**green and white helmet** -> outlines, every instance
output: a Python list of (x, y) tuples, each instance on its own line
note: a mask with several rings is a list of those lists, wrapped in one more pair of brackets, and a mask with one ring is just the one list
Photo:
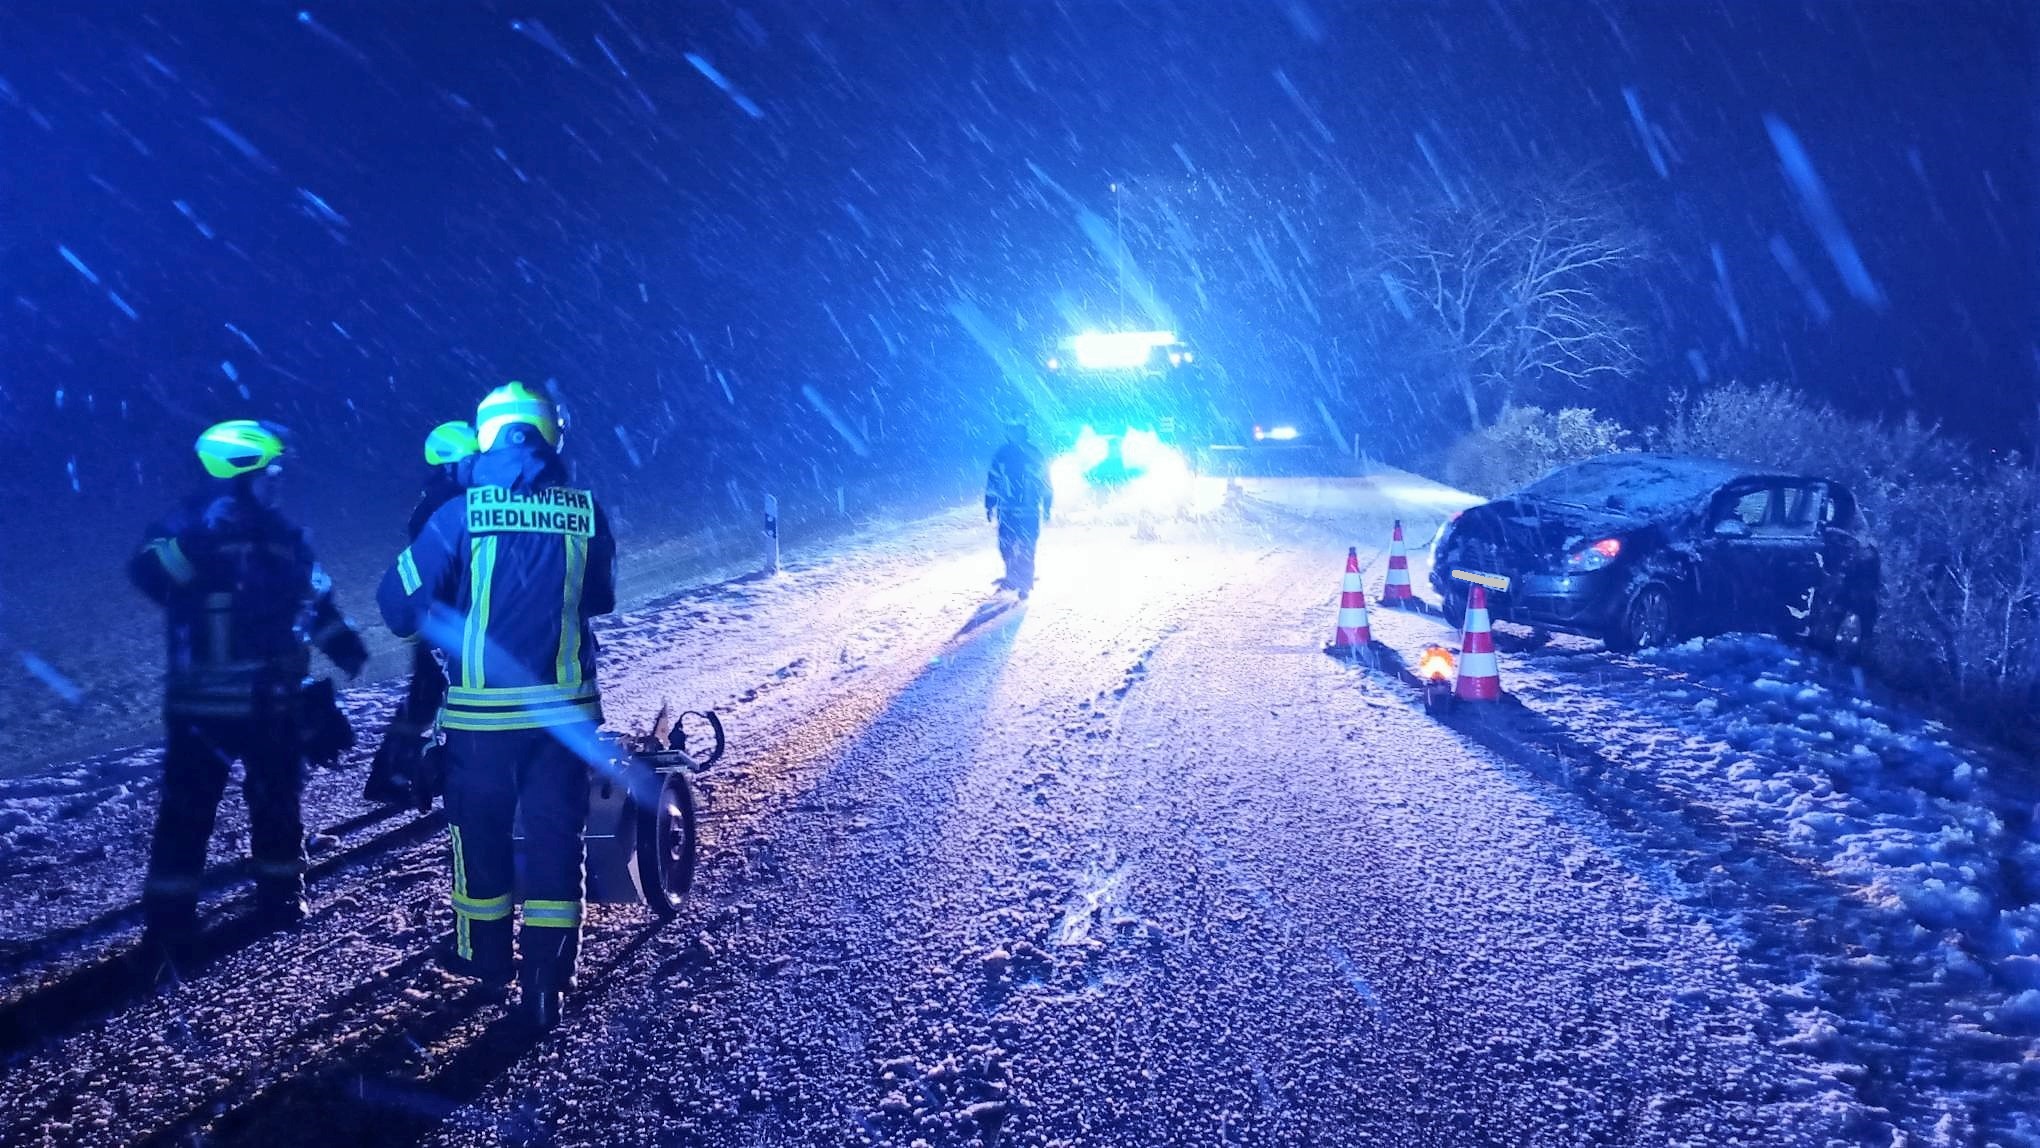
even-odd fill
[(428, 464), (435, 466), (453, 465), (477, 453), (480, 448), (474, 427), (465, 421), (449, 421), (436, 426), (428, 435), (424, 444), (424, 456)]
[(200, 435), (196, 443), (196, 452), (207, 473), (218, 479), (227, 479), (264, 470), (285, 454), (286, 447), (280, 428), (272, 424), (244, 419), (226, 421), (211, 426)]

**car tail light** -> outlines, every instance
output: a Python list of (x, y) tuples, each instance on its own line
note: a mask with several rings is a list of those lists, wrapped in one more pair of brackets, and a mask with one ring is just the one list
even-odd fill
[(1621, 539), (1610, 537), (1598, 540), (1572, 553), (1567, 559), (1567, 570), (1579, 572), (1589, 572), (1602, 569), (1618, 558), (1622, 550)]

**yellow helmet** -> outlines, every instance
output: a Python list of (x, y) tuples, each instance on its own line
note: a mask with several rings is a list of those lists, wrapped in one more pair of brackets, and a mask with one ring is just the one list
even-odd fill
[(278, 428), (258, 421), (245, 419), (222, 422), (207, 428), (196, 441), (196, 452), (206, 471), (215, 478), (227, 479), (265, 469), (285, 453), (285, 444)]
[(549, 445), (557, 449), (561, 439), (561, 425), (557, 407), (550, 398), (533, 391), (520, 381), (512, 381), (488, 393), (478, 406), (475, 423), (479, 450), (486, 451), (492, 449), (502, 431), (512, 425), (521, 424), (534, 428)]
[(428, 435), (424, 444), (424, 456), (428, 464), (435, 466), (453, 465), (477, 453), (479, 446), (475, 430), (470, 424), (462, 421), (449, 421), (436, 426)]

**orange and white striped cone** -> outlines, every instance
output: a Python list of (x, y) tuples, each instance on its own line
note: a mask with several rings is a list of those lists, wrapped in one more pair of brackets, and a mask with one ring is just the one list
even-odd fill
[(1466, 611), (1454, 695), (1458, 700), (1473, 702), (1495, 702), (1501, 699), (1501, 691), (1497, 660), (1484, 587), (1472, 587)]
[(1367, 651), (1372, 641), (1370, 624), (1357, 556), (1357, 548), (1349, 548), (1334, 639), (1327, 649), (1330, 653), (1358, 654)]
[(1384, 606), (1394, 608), (1410, 607), (1416, 604), (1410, 577), (1407, 555), (1401, 520), (1394, 520), (1387, 571), (1381, 601)]

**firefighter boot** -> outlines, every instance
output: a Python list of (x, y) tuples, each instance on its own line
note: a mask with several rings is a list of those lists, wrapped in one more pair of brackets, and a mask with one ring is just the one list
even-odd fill
[(200, 931), (195, 905), (162, 906), (154, 905), (146, 910), (144, 928), (140, 943), (131, 956), (134, 975), (145, 984), (152, 985), (176, 978), (179, 970), (192, 964), (197, 954)]
[(544, 962), (527, 961), (520, 967), (518, 976), (520, 996), (519, 1015), (524, 1024), (538, 1032), (550, 1031), (559, 1024), (564, 1004), (564, 985), (554, 966)]
[(528, 923), (519, 936), (521, 959), (519, 964), (520, 1014), (528, 1025), (538, 1031), (549, 1030), (559, 1024), (566, 990), (573, 986), (579, 931), (548, 927), (531, 928)]

